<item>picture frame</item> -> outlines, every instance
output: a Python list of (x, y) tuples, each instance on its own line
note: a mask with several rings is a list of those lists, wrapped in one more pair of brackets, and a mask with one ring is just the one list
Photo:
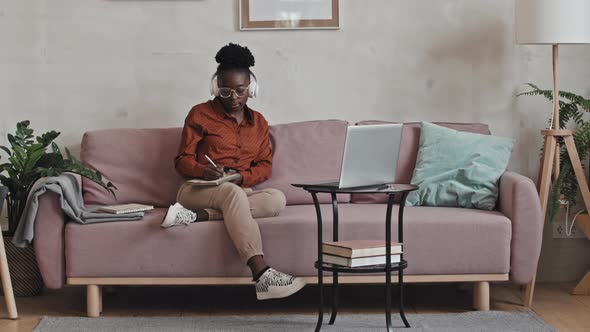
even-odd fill
[(280, 30), (303, 29), (339, 29), (339, 0), (240, 0), (239, 3), (240, 30)]

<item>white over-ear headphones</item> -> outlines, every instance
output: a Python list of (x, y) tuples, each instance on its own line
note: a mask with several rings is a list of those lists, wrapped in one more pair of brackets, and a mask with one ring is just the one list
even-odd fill
[[(253, 72), (250, 71), (250, 83), (248, 91), (249, 93), (249, 97), (254, 98), (256, 97), (258, 93), (259, 87), (256, 76), (255, 76)], [(215, 96), (219, 96), (219, 90), (217, 78), (217, 73), (213, 74), (213, 75), (211, 79), (210, 86), (210, 91), (211, 95)]]

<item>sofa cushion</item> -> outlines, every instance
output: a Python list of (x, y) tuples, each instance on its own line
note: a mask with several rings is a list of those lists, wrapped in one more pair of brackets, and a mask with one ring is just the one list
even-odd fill
[[(197, 277), (250, 276), (249, 270), (243, 263), (233, 246), (222, 221), (201, 222), (184, 226), (161, 229), (160, 224), (166, 209), (157, 209), (147, 213), (144, 219), (130, 222), (114, 222), (84, 225), (69, 222), (65, 228), (65, 237), (67, 276), (74, 277)], [(405, 258), (410, 263), (406, 274), (487, 274), (508, 273), (510, 264), (511, 223), (509, 219), (497, 211), (433, 207), (408, 207), (405, 212), (404, 227), (404, 244)], [(312, 276), (317, 274), (313, 264), (317, 256), (316, 219), (313, 205), (287, 206), (281, 216), (257, 220), (261, 231), (266, 261), (278, 270), (301, 276)], [(385, 206), (381, 204), (339, 204), (340, 239), (384, 239), (385, 219)], [(332, 239), (331, 204), (322, 205), (324, 239)], [(397, 222), (392, 221), (392, 239), (397, 239)], [(393, 213), (397, 216), (397, 205)]]
[[(416, 163), (418, 151), (421, 126), (421, 122), (413, 122), (409, 123), (404, 123), (402, 133), (402, 143), (400, 150), (395, 179), (395, 183), (410, 183)], [(488, 125), (477, 123), (462, 123), (440, 122), (435, 122), (437, 125), (461, 131), (475, 133), (485, 134), (489, 135), (490, 131)], [(350, 200), (354, 203), (386, 203), (386, 195), (365, 194), (353, 194)], [(356, 124), (361, 125), (385, 123), (394, 123), (396, 122), (373, 121), (362, 121)]]
[(81, 161), (98, 170), (119, 189), (115, 191), (117, 200), (109, 193), (88, 179), (83, 178), (83, 191), (86, 204), (104, 204), (141, 203), (164, 207), (174, 204), (177, 190), (183, 181), (174, 168), (174, 159), (180, 143), (181, 128), (166, 128), (162, 129), (115, 129), (91, 131), (84, 134), (81, 146)]
[[(348, 122), (339, 120), (323, 120), (274, 125), (270, 127), (271, 142), (273, 149), (273, 169), (270, 178), (261, 184), (254, 187), (254, 189), (273, 188), (279, 189), (285, 194), (288, 205), (313, 203), (311, 195), (302, 189), (291, 186), (292, 183), (311, 183), (320, 181), (335, 181), (339, 178), (345, 138)], [(330, 196), (326, 194), (318, 194), (318, 199), (323, 203), (330, 202)], [(338, 200), (342, 202), (350, 202), (350, 195), (338, 195)]]
[(407, 201), (408, 205), (417, 205), (474, 208), (490, 210), (495, 208), (498, 195), (498, 180), (507, 167), (515, 139), (462, 132), (423, 121), (416, 165), (411, 182), (420, 188), (408, 195)]

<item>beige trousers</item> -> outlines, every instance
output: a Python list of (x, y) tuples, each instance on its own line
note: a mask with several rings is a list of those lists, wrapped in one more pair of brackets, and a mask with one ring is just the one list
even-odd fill
[(256, 192), (249, 188), (242, 188), (232, 183), (224, 183), (218, 186), (208, 187), (199, 187), (184, 183), (177, 194), (177, 201), (185, 207), (191, 210), (204, 209), (209, 213), (209, 220), (223, 220), (229, 235), (242, 260), (246, 263), (252, 256), (263, 255), (260, 231), (257, 223), (254, 218), (270, 217), (279, 215), (286, 205), (286, 198), (281, 191), (274, 189), (264, 189)]

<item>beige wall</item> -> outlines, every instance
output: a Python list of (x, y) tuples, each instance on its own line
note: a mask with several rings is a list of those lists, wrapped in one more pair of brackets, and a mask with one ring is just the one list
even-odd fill
[[(538, 167), (539, 129), (545, 125), (551, 106), (540, 98), (515, 98), (515, 93), (524, 89), (522, 83), (531, 81), (546, 87), (550, 85), (550, 47), (520, 46), (514, 44), (513, 0), (341, 0), (341, 29), (337, 31), (238, 31), (238, 6), (236, 0), (82, 0), (1, 0), (0, 7), (0, 144), (19, 119), (30, 119), (37, 130), (55, 129), (62, 132), (59, 144), (75, 147), (84, 131), (98, 128), (179, 126), (191, 106), (208, 98), (208, 80), (215, 67), (214, 54), (225, 43), (232, 41), (248, 45), (256, 56), (257, 64), (254, 69), (260, 80), (262, 94), (250, 104), (265, 114), (271, 124), (314, 119), (340, 118), (351, 121), (378, 119), (402, 121), (452, 121), (489, 123), (495, 134), (517, 138), (518, 142), (509, 168), (533, 177)], [(590, 241), (546, 239), (540, 279), (553, 280), (574, 280), (589, 267)], [(561, 55), (561, 82), (563, 88), (588, 95), (590, 86), (590, 46), (563, 46)]]

